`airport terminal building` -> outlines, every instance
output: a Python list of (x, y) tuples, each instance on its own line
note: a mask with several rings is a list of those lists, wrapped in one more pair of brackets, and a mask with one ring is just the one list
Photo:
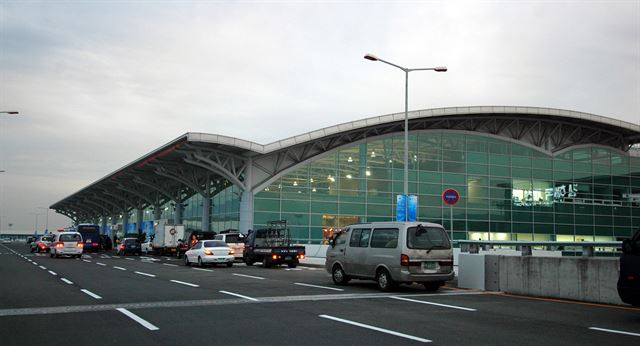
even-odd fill
[[(409, 112), (409, 193), (418, 196), (418, 220), (439, 223), (451, 232), (453, 239), (495, 240), (611, 241), (630, 236), (633, 230), (640, 228), (640, 125), (591, 114), (557, 109), (528, 107), (487, 106), (428, 109)], [(114, 228), (126, 232), (152, 232), (153, 220), (168, 219), (192, 229), (217, 232), (227, 229), (247, 230), (264, 227), (272, 220), (287, 220), (296, 242), (316, 244), (325, 242), (335, 230), (353, 223), (396, 220), (396, 196), (403, 193), (404, 165), (404, 112), (354, 121), (310, 132), (264, 145), (241, 139), (205, 133), (187, 133), (54, 204), (50, 207), (78, 222), (96, 222), (108, 233)], [(461, 200), (453, 208), (445, 204), (442, 195), (446, 189), (456, 189)]]

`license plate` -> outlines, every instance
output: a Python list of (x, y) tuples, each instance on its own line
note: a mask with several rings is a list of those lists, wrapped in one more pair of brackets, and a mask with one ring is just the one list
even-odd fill
[(290, 260), (293, 258), (291, 256), (287, 256), (286, 255), (285, 260)]
[(91, 240), (87, 240), (86, 243), (92, 243), (92, 241)]
[(218, 262), (222, 262), (225, 260), (222, 258), (217, 258), (216, 261)]
[(429, 270), (435, 270), (436, 268), (436, 262), (423, 262), (423, 268)]

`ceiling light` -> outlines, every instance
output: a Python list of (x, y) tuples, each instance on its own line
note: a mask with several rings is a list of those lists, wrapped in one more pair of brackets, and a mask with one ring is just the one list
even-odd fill
[(376, 157), (375, 151), (372, 151), (371, 153), (371, 157), (374, 158)]
[(352, 161), (353, 163), (353, 160), (351, 156), (349, 156), (347, 160), (347, 162), (351, 163)]

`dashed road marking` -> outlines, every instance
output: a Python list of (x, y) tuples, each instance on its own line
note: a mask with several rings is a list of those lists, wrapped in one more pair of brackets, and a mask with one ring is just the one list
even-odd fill
[(253, 301), (257, 301), (259, 300), (251, 297), (250, 297), (239, 294), (226, 291), (221, 290), (218, 292), (222, 293), (238, 297), (249, 300)]
[(616, 330), (602, 328), (594, 327), (589, 327), (589, 329), (594, 330), (612, 333), (621, 334), (625, 335), (636, 336), (640, 337), (640, 334), (636, 333), (629, 332)]
[(150, 277), (156, 277), (156, 275), (142, 272), (136, 271), (133, 272), (140, 275), (142, 275)]
[(180, 284), (189, 286), (194, 287), (199, 287), (199, 285), (185, 282), (177, 280), (169, 280), (172, 282)]
[(300, 283), (294, 283), (295, 285), (311, 287), (324, 289), (331, 290), (340, 291), (344, 291), (344, 289), (337, 288), (331, 287), (322, 286), (310, 284)]
[(61, 278), (62, 281), (68, 284), (72, 284), (74, 283), (69, 280), (65, 278)]
[(57, 273), (54, 272), (50, 270), (48, 272), (52, 275), (57, 276)]
[(96, 262), (96, 264), (102, 266), (106, 266), (106, 264), (98, 262)]
[(86, 289), (81, 289), (81, 291), (90, 296), (96, 299), (102, 299), (102, 297)]
[(433, 305), (437, 306), (450, 308), (468, 311), (478, 311), (475, 309), (469, 308), (451, 305), (437, 303), (418, 300), (411, 299), (400, 297), (393, 296), (389, 298), (391, 298), (406, 301), (424, 304)]
[(168, 266), (177, 267), (178, 265), (173, 264), (163, 263), (163, 265)]
[(433, 342), (430, 340), (398, 332), (369, 325), (357, 322), (339, 318), (327, 315), (319, 315), (319, 317), (336, 321), (372, 330), (378, 331), (384, 333), (409, 339), (420, 342), (427, 343)]
[(92, 261), (85, 259), (82, 260), (85, 262), (91, 263), (90, 262)]
[(235, 273), (231, 274), (233, 275), (243, 277), (251, 278), (256, 279), (263, 280), (266, 278), (255, 276), (247, 275)]
[(122, 313), (132, 319), (146, 328), (153, 331), (159, 329), (159, 328), (131, 312), (124, 308), (117, 308), (116, 310)]
[(39, 266), (41, 269), (46, 270), (47, 270), (47, 268), (43, 266)]
[(126, 269), (121, 267), (115, 266), (113, 268), (124, 271), (126, 271)]
[(194, 270), (209, 272), (213, 272), (213, 270), (200, 268), (191, 268)]

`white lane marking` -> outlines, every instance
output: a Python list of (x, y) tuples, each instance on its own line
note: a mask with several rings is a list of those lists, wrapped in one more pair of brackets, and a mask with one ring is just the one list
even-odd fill
[(233, 273), (232, 275), (244, 277), (263, 280), (266, 278), (254, 276), (241, 274)]
[(90, 296), (96, 299), (102, 299), (102, 297), (86, 289), (81, 289), (81, 291)]
[(41, 269), (46, 270), (47, 268), (43, 266), (39, 266)]
[(32, 262), (32, 264), (37, 266), (38, 265), (37, 262)]
[(257, 301), (259, 300), (251, 297), (250, 297), (234, 293), (226, 291), (221, 290), (218, 292), (222, 293), (235, 296), (246, 299), (253, 301)]
[(199, 287), (199, 285), (195, 284), (193, 284), (177, 280), (169, 280), (172, 282), (185, 285), (193, 287)]
[(391, 298), (406, 301), (424, 304), (433, 305), (437, 306), (450, 308), (463, 310), (468, 311), (477, 311), (476, 309), (463, 307), (444, 304), (437, 303), (418, 300), (410, 299), (401, 297), (393, 296), (389, 297)]
[(58, 274), (50, 270), (48, 272), (52, 275), (56, 276)]
[(393, 331), (373, 326), (360, 323), (327, 315), (319, 315), (319, 317), (336, 321), (360, 327), (377, 331), (409, 339), (425, 343), (429, 343), (433, 341), (426, 339), (414, 336)]
[(106, 266), (106, 264), (98, 262), (96, 262), (96, 264), (102, 266)]
[(68, 284), (72, 284), (74, 283), (65, 278), (61, 278), (62, 281)]
[(589, 327), (589, 329), (594, 330), (612, 333), (622, 334), (626, 335), (635, 336), (639, 336), (640, 338), (640, 334), (636, 333), (622, 331), (616, 330), (608, 329), (593, 327)]
[(121, 267), (115, 266), (113, 268), (124, 271), (126, 271), (126, 269)]
[(196, 270), (208, 272), (213, 272), (213, 270), (207, 269), (197, 268), (193, 268), (191, 269)]
[(84, 259), (82, 260), (85, 262), (92, 262), (90, 260)]
[(133, 261), (135, 259), (129, 258), (124, 258), (127, 260)]
[(138, 316), (132, 313), (126, 309), (124, 308), (117, 308), (116, 310), (122, 313), (132, 319), (146, 328), (153, 331), (159, 329), (159, 328), (145, 320)]
[(152, 277), (156, 277), (157, 276), (153, 274), (143, 273), (145, 272), (134, 271), (134, 273), (141, 275)]
[(177, 267), (178, 265), (173, 264), (163, 263), (163, 265)]
[(301, 283), (294, 283), (295, 285), (306, 286), (310, 287), (326, 289), (331, 290), (340, 291), (344, 291), (344, 289), (329, 287), (322, 286), (309, 284)]
[(286, 268), (283, 270), (288, 271), (300, 271), (303, 269), (297, 268)]

